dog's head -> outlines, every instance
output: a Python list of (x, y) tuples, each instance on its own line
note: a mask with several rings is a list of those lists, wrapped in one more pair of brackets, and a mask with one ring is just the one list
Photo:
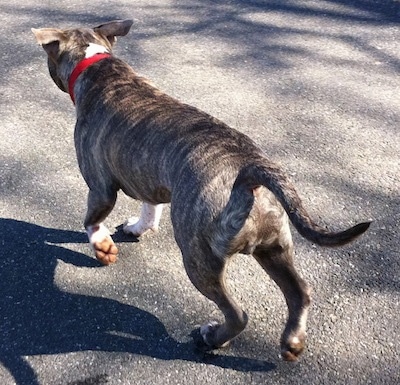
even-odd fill
[(44, 49), (48, 56), (48, 66), (50, 74), (55, 83), (63, 92), (68, 92), (68, 82), (71, 74), (77, 63), (86, 57), (99, 53), (107, 52), (111, 53), (112, 47), (116, 40), (116, 36), (123, 36), (128, 33), (133, 23), (133, 20), (116, 20), (99, 26), (92, 29), (87, 28), (71, 29), (64, 30), (53, 28), (32, 29), (37, 41)]

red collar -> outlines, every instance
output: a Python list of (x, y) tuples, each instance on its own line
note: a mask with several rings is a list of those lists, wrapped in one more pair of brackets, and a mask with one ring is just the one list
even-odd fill
[(109, 53), (100, 53), (92, 56), (88, 58), (86, 58), (79, 62), (74, 69), (69, 79), (68, 87), (70, 96), (74, 104), (75, 104), (74, 91), (75, 82), (82, 72), (86, 70), (88, 67), (97, 62), (101, 60), (111, 56)]

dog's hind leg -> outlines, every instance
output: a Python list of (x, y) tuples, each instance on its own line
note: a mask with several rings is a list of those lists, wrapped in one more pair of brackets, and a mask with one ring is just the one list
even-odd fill
[(307, 316), (310, 303), (310, 289), (294, 268), (292, 255), (293, 251), (291, 240), (289, 244), (283, 247), (281, 245), (269, 246), (265, 246), (261, 245), (256, 248), (253, 255), (261, 265), (281, 289), (285, 297), (289, 313), (287, 322), (283, 333), (281, 337), (281, 353), (284, 360), (291, 361), (295, 361), (304, 349), (305, 345)]
[(200, 256), (198, 251), (196, 255), (184, 256), (184, 263), (188, 276), (196, 288), (205, 296), (216, 304), (225, 316), (225, 322), (221, 324), (213, 321), (201, 326), (200, 332), (205, 343), (212, 348), (222, 347), (227, 345), (229, 341), (241, 333), (244, 329), (247, 323), (247, 315), (238, 305), (229, 294), (227, 290), (224, 277), (225, 269), (225, 263), (216, 257), (208, 255)]
[(107, 265), (116, 261), (118, 252), (118, 250), (113, 241), (108, 230), (102, 222), (112, 210), (115, 204), (117, 194), (115, 191), (105, 194), (94, 190), (90, 190), (88, 196), (88, 205), (87, 212), (84, 224), (89, 238), (89, 242), (93, 247), (97, 258), (102, 264)]
[(136, 217), (133, 217), (126, 221), (123, 227), (123, 231), (128, 234), (131, 234), (138, 237), (150, 230), (157, 231), (160, 219), (162, 214), (163, 204), (156, 205), (152, 205), (144, 202), (142, 206), (140, 218)]

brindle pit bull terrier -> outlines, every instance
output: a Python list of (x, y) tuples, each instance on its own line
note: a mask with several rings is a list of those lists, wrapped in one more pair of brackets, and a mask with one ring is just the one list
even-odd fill
[(322, 246), (337, 246), (346, 244), (367, 230), (370, 223), (361, 223), (342, 232), (329, 232), (312, 222), (293, 186), (278, 166), (270, 161), (259, 147), (248, 137), (198, 109), (180, 102), (161, 92), (135, 73), (129, 65), (112, 55), (112, 48), (117, 36), (125, 36), (131, 28), (132, 20), (110, 22), (94, 28), (66, 29), (45, 28), (32, 30), (37, 40), (47, 53), (50, 75), (61, 90), (69, 93), (75, 104), (77, 119), (75, 131), (75, 145), (80, 169), (89, 189), (87, 214), (84, 224), (98, 260), (106, 265), (115, 262), (118, 250), (103, 222), (114, 206), (118, 190), (122, 189), (127, 195), (143, 202), (141, 217), (125, 222), (124, 231), (137, 236), (157, 228), (164, 203), (171, 202), (171, 216), (175, 238), (181, 250), (187, 274), (197, 289), (216, 304), (225, 316), (225, 323), (210, 322), (201, 327), (200, 331), (205, 343), (212, 348), (225, 346), (245, 328), (248, 317), (227, 291), (224, 276), (226, 265), (232, 255), (239, 253), (252, 254), (282, 290), (288, 306), (289, 316), (281, 338), (282, 357), (286, 360), (295, 361), (304, 349), (305, 343), (307, 314), (310, 303), (310, 289), (296, 271), (293, 264), (293, 247), (289, 224), (289, 219), (300, 234), (310, 241)]

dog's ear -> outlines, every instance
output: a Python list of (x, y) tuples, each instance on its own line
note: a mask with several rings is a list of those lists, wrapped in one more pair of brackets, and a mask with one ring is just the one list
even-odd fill
[(58, 29), (51, 28), (47, 28), (37, 29), (32, 28), (31, 30), (35, 36), (37, 41), (43, 48), (46, 52), (51, 60), (55, 62), (59, 55), (60, 42), (66, 39), (63, 31)]
[(111, 44), (114, 44), (116, 40), (116, 36), (125, 36), (129, 31), (133, 23), (133, 20), (115, 20), (117, 21), (112, 21), (101, 25), (97, 27), (93, 28), (94, 32), (95, 32), (107, 37)]

